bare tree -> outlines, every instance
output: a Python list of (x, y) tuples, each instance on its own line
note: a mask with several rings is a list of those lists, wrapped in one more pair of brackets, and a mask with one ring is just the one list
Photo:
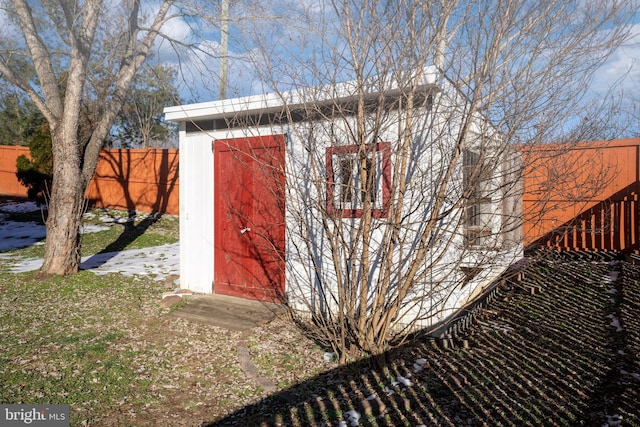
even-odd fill
[[(94, 173), (101, 147), (128, 93), (132, 80), (149, 55), (156, 39), (163, 38), (169, 43), (177, 42), (160, 32), (169, 20), (184, 17), (190, 9), (174, 7), (175, 0), (165, 0), (149, 6), (138, 0), (108, 3), (102, 0), (37, 2), (22, 0), (3, 1), (1, 17), (6, 24), (2, 31), (15, 30), (0, 42), (0, 78), (27, 94), (48, 122), (53, 144), (54, 173), (50, 194), (44, 262), (41, 271), (46, 274), (65, 275), (77, 272), (80, 262), (80, 223), (85, 205), (84, 196), (88, 184)], [(92, 126), (88, 129), (84, 128), (79, 119), (89, 105)], [(30, 74), (23, 70), (34, 70)]]
[(173, 83), (176, 78), (176, 71), (169, 66), (155, 65), (138, 73), (131, 86), (128, 97), (122, 107), (121, 111), (116, 120), (117, 125), (114, 137), (120, 140), (120, 145), (127, 148), (161, 148), (166, 145), (172, 133), (177, 133), (169, 124), (163, 121), (162, 112), (163, 108), (169, 105), (175, 105), (180, 103), (180, 97)]
[(287, 297), (295, 313), (312, 320), (317, 338), (336, 349), (343, 361), (363, 352), (378, 355), (415, 327), (435, 326), (476, 294), (521, 253), (519, 209), (521, 162), (516, 149), (527, 145), (587, 138), (592, 132), (601, 133), (607, 122), (582, 121), (590, 107), (584, 100), (592, 73), (626, 37), (632, 1), (527, 1), (515, 0), (362, 2), (344, 0), (288, 10), (290, 19), (244, 22), (246, 34), (260, 34), (251, 40), (256, 65), (266, 86), (278, 94), (285, 107), (278, 119), (270, 118), (275, 131), (288, 133), (286, 176), (287, 190)]

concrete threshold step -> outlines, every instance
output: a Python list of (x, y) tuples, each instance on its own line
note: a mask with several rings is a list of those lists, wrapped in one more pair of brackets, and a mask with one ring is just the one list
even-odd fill
[(206, 295), (193, 298), (183, 307), (169, 314), (169, 316), (220, 327), (231, 330), (242, 331), (248, 330), (273, 320), (278, 314), (284, 311), (284, 307), (274, 304), (217, 295), (211, 296)]

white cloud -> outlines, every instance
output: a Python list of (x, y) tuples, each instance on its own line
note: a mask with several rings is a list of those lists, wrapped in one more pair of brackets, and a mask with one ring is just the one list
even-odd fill
[(168, 38), (182, 42), (188, 42), (191, 38), (193, 34), (193, 31), (191, 27), (184, 19), (176, 17), (168, 21), (163, 25), (162, 32)]
[(631, 38), (623, 45), (616, 49), (603, 65), (598, 69), (594, 75), (592, 86), (592, 90), (599, 94), (604, 95), (610, 90), (628, 92), (633, 90), (637, 90), (640, 83), (640, 24), (636, 24), (631, 29)]
[[(230, 31), (228, 61), (228, 97), (234, 97), (258, 94), (271, 90), (259, 79), (261, 49), (269, 50), (270, 58), (280, 57), (283, 61), (274, 60), (274, 65), (287, 70), (288, 74), (301, 71), (295, 67), (294, 71), (286, 69), (294, 63), (288, 65), (283, 62), (287, 57), (308, 55), (320, 39), (323, 32), (312, 34), (324, 23), (336, 21), (326, 17), (332, 12), (324, 0), (278, 0), (271, 2), (258, 2), (246, 1), (232, 2), (230, 12)], [(179, 72), (182, 82), (180, 92), (185, 102), (202, 102), (217, 99), (218, 94), (221, 51), (219, 21), (213, 6), (202, 7), (201, 19), (188, 20), (178, 19), (169, 22), (163, 30), (168, 36), (186, 42), (190, 42), (195, 49), (182, 47), (176, 50), (167, 40), (157, 42), (154, 51), (158, 62), (173, 65)], [(282, 72), (270, 71), (284, 76)]]

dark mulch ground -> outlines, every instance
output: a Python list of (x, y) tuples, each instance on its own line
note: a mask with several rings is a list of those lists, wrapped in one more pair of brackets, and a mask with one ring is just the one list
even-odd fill
[[(374, 370), (369, 360), (329, 372), (272, 396), (211, 425), (273, 426), (278, 425), (337, 425), (341, 420), (348, 421), (348, 411), (354, 409), (362, 413), (362, 401), (375, 393), (387, 409), (383, 415), (378, 414), (375, 405), (371, 417), (363, 414), (359, 425), (384, 426), (406, 425), (449, 426), (497, 426), (501, 425), (586, 426), (618, 425), (619, 418), (625, 426), (640, 426), (640, 266), (629, 262), (615, 262), (611, 256), (555, 256), (533, 260), (526, 265), (522, 281), (511, 281), (500, 287), (491, 302), (478, 311), (472, 324), (457, 334), (445, 349), (441, 341), (424, 338), (387, 354), (388, 370)], [(411, 373), (412, 386), (393, 385), (394, 378)], [(422, 370), (414, 373), (413, 364), (420, 358), (427, 360)]]

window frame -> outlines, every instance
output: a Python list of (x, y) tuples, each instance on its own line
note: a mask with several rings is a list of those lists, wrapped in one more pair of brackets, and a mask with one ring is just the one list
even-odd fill
[[(491, 217), (491, 211), (493, 200), (488, 196), (486, 187), (491, 182), (491, 176), (487, 170), (483, 170), (483, 165), (480, 163), (481, 155), (472, 149), (465, 149), (463, 152), (463, 181), (464, 191), (468, 194), (463, 207), (464, 241), (465, 246), (472, 247), (484, 247), (486, 243), (486, 239), (494, 234), (491, 224), (491, 220), (486, 220), (487, 217)], [(469, 181), (475, 173), (479, 183), (473, 184)]]
[[(380, 170), (379, 176), (375, 176), (376, 184), (376, 188), (379, 188), (381, 195), (381, 200), (375, 200), (373, 204), (373, 208), (371, 213), (373, 218), (387, 218), (391, 195), (391, 172), (392, 168), (391, 157), (391, 142), (379, 142), (365, 145), (367, 155), (381, 156), (370, 163), (376, 166), (374, 170)], [(334, 162), (334, 157), (354, 155), (354, 160), (360, 151), (361, 147), (357, 145), (346, 145), (342, 146), (331, 146), (326, 149), (326, 208), (328, 213), (331, 217), (342, 218), (361, 218), (363, 214), (362, 207), (353, 209), (336, 206), (336, 187), (342, 185), (336, 180), (340, 177), (335, 176)], [(359, 188), (351, 191), (361, 191)]]

